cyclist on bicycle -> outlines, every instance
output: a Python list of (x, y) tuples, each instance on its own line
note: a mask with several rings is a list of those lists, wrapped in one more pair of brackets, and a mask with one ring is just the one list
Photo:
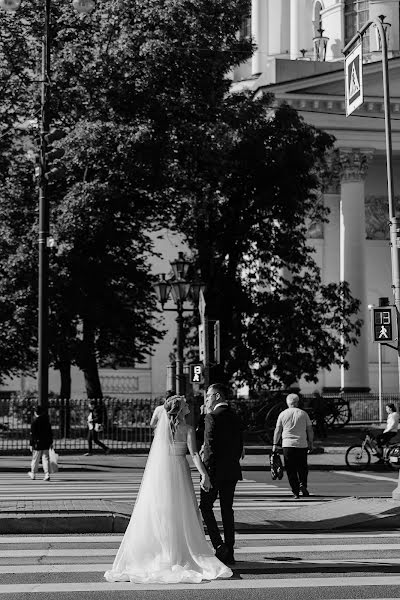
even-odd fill
[(379, 462), (383, 462), (383, 447), (388, 443), (390, 439), (394, 437), (397, 433), (399, 425), (399, 415), (395, 406), (393, 403), (387, 403), (386, 406), (386, 411), (388, 415), (387, 419), (387, 423), (386, 427), (383, 432), (376, 437), (377, 449), (377, 453), (379, 457)]

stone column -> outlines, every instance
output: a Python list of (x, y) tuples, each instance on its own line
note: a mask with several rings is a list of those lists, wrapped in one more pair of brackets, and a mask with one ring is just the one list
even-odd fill
[(253, 75), (261, 73), (265, 70), (265, 66), (267, 58), (268, 48), (268, 23), (267, 19), (268, 11), (268, 0), (252, 0), (251, 17), (251, 30), (252, 36), (257, 46), (257, 48), (252, 58), (252, 73)]
[(310, 40), (308, 38), (308, 34), (306, 22), (306, 19), (310, 18), (310, 32), (311, 30), (311, 16), (309, 13), (305, 0), (290, 0), (290, 58), (294, 60), (300, 57), (300, 49), (305, 48), (309, 49)]
[(365, 150), (347, 148), (340, 150), (341, 185), (340, 200), (340, 280), (348, 282), (353, 296), (361, 301), (361, 308), (358, 316), (362, 318), (364, 322), (357, 346), (351, 346), (346, 358), (350, 366), (349, 370), (342, 369), (341, 386), (344, 391), (363, 392), (369, 391), (368, 354), (368, 329), (366, 291), (365, 254), (366, 236), (364, 199), (365, 195), (364, 184), (369, 162), (372, 158), (374, 152), (369, 149)]
[[(330, 211), (328, 217), (329, 221), (324, 224), (324, 238), (322, 270), (322, 280), (324, 285), (331, 283), (339, 283), (340, 279), (340, 183), (339, 176), (324, 187), (324, 204)], [(338, 392), (341, 387), (341, 371), (339, 365), (332, 365), (331, 371), (324, 371), (323, 384), (323, 390), (326, 392)]]
[(300, 8), (298, 0), (291, 0), (290, 7), (290, 59), (294, 60), (298, 58), (300, 53), (299, 30)]

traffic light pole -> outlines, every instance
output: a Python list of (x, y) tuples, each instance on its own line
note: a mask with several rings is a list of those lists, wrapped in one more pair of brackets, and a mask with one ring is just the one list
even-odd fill
[(49, 209), (47, 193), (46, 162), (46, 142), (45, 138), (49, 128), (49, 96), (50, 74), (50, 53), (49, 36), (50, 14), (50, 0), (45, 0), (44, 23), (42, 46), (41, 108), (40, 135), (39, 180), (39, 265), (38, 288), (38, 402), (46, 411), (48, 406), (48, 315), (49, 307), (48, 296), (49, 262), (47, 245), (49, 233)]
[[(353, 44), (359, 39), (361, 39), (364, 32), (373, 24), (378, 28), (381, 43), (382, 55), (383, 84), (384, 104), (385, 130), (387, 177), (388, 200), (390, 228), (391, 262), (392, 270), (392, 289), (393, 289), (397, 320), (397, 331), (399, 331), (400, 299), (399, 249), (400, 245), (399, 219), (396, 217), (394, 203), (393, 165), (390, 102), (387, 41), (385, 31), (382, 24), (382, 19), (378, 18), (368, 21), (346, 46), (343, 51), (345, 55)], [(399, 335), (398, 333), (397, 348), (398, 375), (400, 388), (400, 352)], [(397, 500), (400, 500), (400, 474), (397, 488), (392, 493), (392, 497)]]
[[(396, 217), (394, 203), (393, 164), (390, 101), (389, 79), (388, 70), (388, 52), (386, 35), (381, 19), (378, 17), (373, 20), (370, 20), (356, 33), (342, 51), (345, 56), (351, 48), (357, 41), (362, 40), (363, 35), (371, 25), (375, 25), (378, 29), (381, 43), (382, 57), (383, 83), (385, 131), (386, 156), (387, 176), (388, 203), (390, 227), (391, 263), (392, 269), (392, 286), (397, 317), (398, 329), (399, 332), (400, 298), (400, 281), (399, 258), (400, 237), (399, 224), (400, 220)], [(398, 379), (399, 391), (400, 389), (400, 345), (398, 339), (397, 344)]]

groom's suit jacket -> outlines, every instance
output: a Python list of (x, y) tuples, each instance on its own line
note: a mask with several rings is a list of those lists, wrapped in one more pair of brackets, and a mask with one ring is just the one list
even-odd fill
[(205, 416), (204, 447), (203, 461), (206, 467), (212, 481), (220, 482), (225, 481), (237, 481), (242, 479), (242, 474), (240, 464), (240, 460), (243, 448), (243, 438), (241, 421), (235, 412), (229, 406), (223, 405), (218, 407), (213, 411)]

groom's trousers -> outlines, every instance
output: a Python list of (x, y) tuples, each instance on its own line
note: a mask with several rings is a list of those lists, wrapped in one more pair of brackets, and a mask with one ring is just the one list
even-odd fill
[(223, 481), (219, 482), (213, 482), (213, 487), (207, 492), (201, 489), (199, 506), (213, 547), (216, 548), (223, 542), (218, 527), (213, 510), (214, 503), (219, 495), (222, 523), (223, 523), (224, 537), (225, 544), (233, 551), (235, 540), (233, 501), (235, 489), (237, 481)]

